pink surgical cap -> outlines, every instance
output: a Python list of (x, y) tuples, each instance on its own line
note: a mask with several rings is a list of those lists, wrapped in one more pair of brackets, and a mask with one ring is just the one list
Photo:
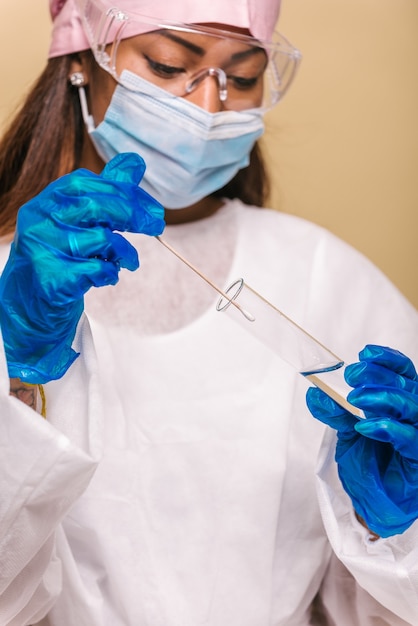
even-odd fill
[[(127, 12), (132, 11), (145, 16), (157, 18), (170, 22), (199, 23), (220, 23), (248, 29), (255, 38), (270, 41), (278, 18), (281, 0), (107, 0), (103, 0), (103, 4), (107, 7), (115, 6)], [(82, 26), (80, 16), (76, 6), (76, 0), (49, 0), (51, 14), (53, 21), (52, 38), (48, 57), (55, 57), (87, 49), (89, 45)]]

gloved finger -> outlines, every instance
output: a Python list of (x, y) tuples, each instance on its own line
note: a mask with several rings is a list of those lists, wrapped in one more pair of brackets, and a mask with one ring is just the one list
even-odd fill
[(139, 261), (137, 252), (133, 246), (122, 236), (106, 228), (93, 228), (89, 229), (74, 229), (68, 233), (68, 253), (75, 258), (99, 258), (108, 261), (119, 262), (120, 266), (128, 269), (132, 271), (139, 267)]
[(413, 461), (418, 461), (418, 429), (411, 425), (388, 418), (377, 418), (373, 419), (367, 419), (358, 421), (355, 425), (355, 429), (361, 434), (367, 437), (378, 441), (391, 443), (395, 449), (403, 456)]
[(117, 284), (119, 277), (120, 265), (118, 262), (106, 261), (98, 258), (84, 259), (73, 259), (70, 257), (64, 268), (65, 276), (65, 280), (61, 277), (57, 271), (51, 272), (43, 281), (43, 290), (46, 295), (51, 294), (51, 298), (57, 307), (61, 307), (83, 298), (84, 294), (92, 287), (98, 287)]
[(317, 419), (342, 433), (352, 434), (354, 425), (357, 420), (352, 414), (345, 410), (320, 389), (316, 387), (310, 387), (307, 391), (306, 396), (306, 400), (308, 408), (312, 415)]
[(115, 262), (98, 259), (91, 259), (83, 262), (83, 266), (84, 270), (82, 276), (83, 277), (80, 283), (85, 292), (92, 286), (99, 287), (109, 285), (113, 285), (117, 283), (119, 278), (120, 265), (117, 261)]
[(135, 153), (120, 153), (111, 159), (105, 166), (101, 173), (101, 176), (106, 179), (130, 183), (139, 184), (142, 178), (146, 168), (145, 162), (142, 157)]
[(114, 233), (110, 231), (109, 236), (108, 246), (103, 250), (99, 256), (106, 261), (110, 261), (119, 263), (120, 267), (128, 269), (130, 271), (135, 271), (139, 266), (139, 260), (137, 251), (125, 238), (117, 233)]
[(418, 382), (399, 374), (392, 370), (380, 365), (370, 362), (363, 361), (361, 362), (352, 364), (347, 366), (344, 373), (345, 379), (350, 386), (355, 387), (372, 384), (373, 385), (385, 385), (402, 389), (418, 394)]
[(372, 362), (394, 371), (413, 380), (417, 380), (417, 375), (416, 370), (411, 360), (405, 355), (403, 353), (388, 347), (378, 346), (379, 345), (368, 344), (359, 354), (360, 361)]
[(390, 416), (400, 420), (412, 423), (418, 423), (418, 396), (407, 391), (391, 387), (375, 385), (368, 385), (361, 387), (357, 387), (348, 394), (347, 398), (350, 403), (366, 412), (366, 415), (382, 416)]
[(139, 232), (151, 235), (160, 235), (164, 228), (164, 210), (162, 206), (140, 187), (130, 184), (106, 180), (96, 177), (87, 176), (84, 180), (68, 174), (68, 180), (54, 190), (53, 197), (56, 207), (51, 213), (51, 218), (58, 223), (88, 227), (95, 225), (105, 226), (113, 230)]

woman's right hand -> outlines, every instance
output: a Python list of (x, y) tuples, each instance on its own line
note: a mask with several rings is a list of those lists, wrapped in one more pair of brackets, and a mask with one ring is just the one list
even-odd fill
[(10, 378), (16, 377), (27, 383), (42, 383), (62, 377), (78, 355), (71, 347), (84, 306), (83, 297), (90, 287), (116, 284), (121, 266), (133, 271), (140, 266), (136, 250), (119, 234), (112, 231), (129, 231), (156, 236), (164, 230), (164, 208), (138, 186), (145, 170), (144, 160), (134, 154), (120, 154), (108, 163), (100, 175), (81, 169), (62, 177), (48, 186), (19, 210), (15, 236), (8, 261), (0, 278), (0, 322)]

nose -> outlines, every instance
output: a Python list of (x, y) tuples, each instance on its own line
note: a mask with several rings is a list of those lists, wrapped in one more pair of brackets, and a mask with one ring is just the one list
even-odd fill
[(224, 103), (227, 97), (227, 93), (226, 76), (222, 69), (215, 68), (210, 68), (200, 72), (186, 84), (186, 93), (185, 97), (190, 101), (211, 113), (215, 113), (224, 109)]

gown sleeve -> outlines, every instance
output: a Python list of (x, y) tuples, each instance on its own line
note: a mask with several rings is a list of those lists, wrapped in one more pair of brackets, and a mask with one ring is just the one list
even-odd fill
[[(393, 626), (414, 625), (418, 623), (418, 523), (416, 522), (402, 534), (387, 538), (375, 539), (372, 534), (357, 521), (350, 499), (341, 488), (334, 459), (335, 441), (336, 437), (334, 432), (328, 428), (320, 455), (318, 477), (318, 497), (324, 523), (333, 552), (322, 586), (321, 594), (324, 607), (335, 623), (344, 626), (371, 626), (376, 623), (389, 624)], [(378, 618), (383, 621), (375, 622)]]
[[(418, 521), (402, 534), (387, 538), (376, 539), (356, 519), (351, 501), (341, 486), (335, 461), (336, 431), (327, 427), (318, 460), (317, 477), (317, 490), (323, 522), (334, 553), (322, 586), (322, 601), (332, 621), (340, 626), (371, 626), (376, 623), (397, 626), (418, 624)], [(356, 251), (346, 250), (344, 245), (327, 236), (321, 261), (319, 269), (325, 283), (318, 282), (316, 311), (334, 327), (332, 338), (325, 333), (322, 338), (326, 344), (335, 346), (338, 353), (349, 362), (356, 361), (356, 354), (368, 342), (392, 347), (406, 353), (418, 367), (418, 315), (415, 309), (378, 269)], [(334, 259), (333, 267), (329, 262), (330, 257)]]
[[(248, 231), (252, 234), (245, 242), (245, 247), (252, 251), (251, 266), (245, 268), (250, 283), (324, 345), (348, 363), (356, 362), (359, 352), (367, 343), (388, 346), (403, 352), (418, 366), (418, 313), (385, 275), (362, 254), (326, 230), (295, 216), (272, 213), (265, 214), (266, 228), (258, 230), (256, 222)], [(418, 521), (402, 535), (373, 541), (369, 533), (356, 519), (351, 502), (339, 481), (335, 459), (336, 432), (327, 427), (318, 458), (316, 477), (318, 500), (323, 523), (332, 552), (320, 589), (318, 605), (325, 615), (312, 623), (343, 626), (374, 626), (378, 624), (394, 626), (418, 625)], [(270, 272), (261, 271), (254, 259), (262, 258)], [(278, 283), (282, 288), (274, 294), (273, 288)], [(276, 260), (269, 264), (264, 261), (269, 257)], [(292, 513), (290, 509), (287, 514), (291, 524)], [(314, 419), (308, 412), (307, 419)]]
[(100, 396), (91, 367), (94, 357), (86, 318), (80, 323), (77, 341), (86, 358), (77, 360), (66, 376), (65, 393), (68, 397), (60, 405), (66, 407), (57, 415), (54, 411), (54, 394), (58, 387), (55, 381), (44, 386), (47, 399), (47, 415), (46, 419), (18, 399), (9, 395), (9, 381), (2, 343), (0, 350), (0, 440), (1, 444), (0, 501), (0, 624), (20, 625), (36, 622), (45, 615), (61, 591), (61, 566), (55, 550), (55, 535), (62, 519), (87, 486), (95, 470), (100, 452), (100, 435), (94, 421), (89, 421), (89, 414), (93, 414)]

